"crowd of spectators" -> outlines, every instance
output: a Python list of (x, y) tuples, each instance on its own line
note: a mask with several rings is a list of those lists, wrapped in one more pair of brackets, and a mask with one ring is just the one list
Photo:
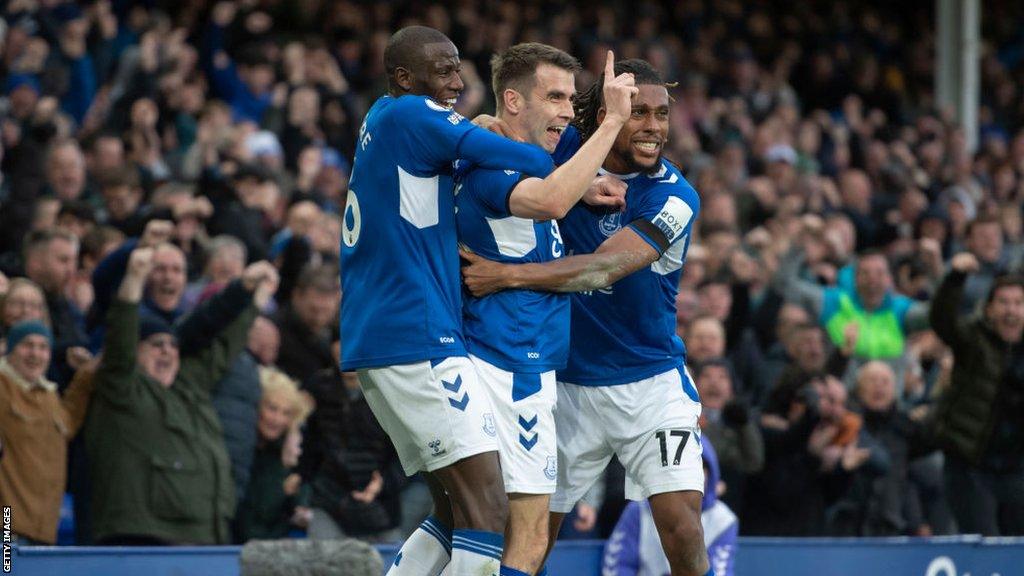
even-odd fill
[[(383, 47), (392, 31), (415, 22), (441, 29), (460, 47), (465, 90), (456, 107), (465, 116), (494, 112), (488, 83), (491, 53), (520, 41), (542, 41), (571, 52), (584, 64), (577, 86), (590, 85), (611, 47), (619, 58), (644, 57), (674, 81), (668, 156), (701, 194), (702, 209), (677, 298), (677, 327), (704, 403), (703, 426), (721, 458), (721, 498), (738, 516), (741, 533), (780, 535), (1023, 534), (1024, 519), (1024, 287), (1019, 278), (1024, 252), (1024, 7), (1014, 2), (984, 1), (978, 148), (971, 150), (951, 111), (937, 106), (932, 88), (936, 60), (933, 3), (700, 0), (620, 2), (460, 1), (451, 3), (245, 0), (218, 2), (9, 0), (0, 19), (0, 338), (4, 339), (0, 373), (0, 499), (15, 506), (14, 531), (25, 542), (55, 542), (62, 492), (73, 494), (77, 543), (223, 543), (307, 531), (311, 537), (355, 536), (377, 541), (396, 540), (422, 516), (423, 484), (405, 478), (352, 377), (338, 372), (340, 286), (337, 263), (348, 177), (361, 117), (384, 88)], [(621, 511), (621, 472), (611, 468), (602, 498), (582, 505), (574, 529), (608, 536)]]

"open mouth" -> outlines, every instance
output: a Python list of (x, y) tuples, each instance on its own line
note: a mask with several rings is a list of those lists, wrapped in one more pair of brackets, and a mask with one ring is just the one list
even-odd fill
[(451, 97), (453, 98), (449, 98), (442, 101), (445, 106), (450, 109), (453, 109), (457, 102), (458, 98), (456, 97)]
[(634, 148), (643, 155), (655, 155), (661, 150), (662, 143), (658, 141), (634, 141), (633, 144)]
[(566, 126), (551, 126), (547, 128), (547, 132), (556, 136), (560, 137), (565, 130)]

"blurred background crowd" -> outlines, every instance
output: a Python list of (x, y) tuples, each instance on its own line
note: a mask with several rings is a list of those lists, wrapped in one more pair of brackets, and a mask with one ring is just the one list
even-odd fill
[[(14, 531), (27, 543), (69, 543), (226, 543), (299, 534), (398, 542), (430, 510), (425, 486), (402, 475), (389, 441), (374, 420), (352, 376), (338, 372), (339, 241), (349, 171), (361, 117), (386, 86), (381, 53), (391, 32), (414, 22), (442, 29), (460, 49), (466, 88), (456, 107), (465, 116), (494, 112), (488, 61), (494, 52), (521, 41), (548, 42), (577, 56), (584, 65), (577, 87), (590, 85), (611, 47), (618, 58), (645, 57), (674, 82), (669, 157), (701, 194), (702, 209), (677, 298), (677, 326), (704, 404), (704, 435), (716, 446), (723, 476), (716, 491), (738, 515), (742, 534), (793, 536), (834, 535), (1024, 534), (1024, 285), (1016, 274), (1024, 261), (1024, 4), (984, 1), (978, 149), (968, 150), (965, 134), (933, 97), (936, 38), (932, 3), (701, 0), (620, 2), (460, 1), (446, 3), (253, 0), (210, 2), (7, 0), (0, 23), (0, 272), (0, 443), (0, 501), (14, 507)], [(571, 536), (608, 536), (623, 509), (622, 471), (613, 464), (566, 529)]]

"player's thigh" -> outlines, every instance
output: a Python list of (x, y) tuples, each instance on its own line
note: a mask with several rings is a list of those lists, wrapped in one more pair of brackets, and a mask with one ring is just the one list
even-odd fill
[(490, 395), (497, 434), (504, 483), (507, 492), (526, 494), (550, 494), (555, 491), (557, 476), (557, 461), (554, 410), (556, 396), (554, 372), (535, 374), (513, 373), (494, 366), (481, 359), (471, 356), (481, 382), (481, 387)]
[(451, 357), (436, 361), (429, 361), (357, 371), (367, 401), (381, 425), (391, 438), (406, 474), (411, 475), (418, 471), (434, 471), (471, 456), (497, 450), (496, 431), (493, 424), (490, 398), (480, 387), (475, 369), (467, 357)]
[(557, 401), (554, 412), (557, 441), (557, 489), (551, 500), (550, 511), (565, 514), (570, 512), (581, 498), (602, 475), (613, 454), (613, 447), (607, 440), (607, 429), (605, 417), (598, 409), (594, 399), (602, 394), (599, 388), (561, 383), (557, 385)]
[(617, 405), (629, 407), (630, 414), (621, 416), (618, 421), (621, 425), (615, 428), (614, 449), (626, 471), (625, 496), (632, 500), (640, 500), (664, 492), (693, 491), (704, 493), (704, 477), (699, 426), (700, 406), (695, 393), (686, 389), (693, 385), (684, 369), (666, 372), (640, 382), (619, 387), (614, 392), (623, 396), (613, 400)]

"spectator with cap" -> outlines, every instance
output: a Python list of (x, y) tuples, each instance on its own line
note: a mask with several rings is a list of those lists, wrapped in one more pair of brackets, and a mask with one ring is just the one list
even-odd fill
[[(0, 298), (0, 337), (6, 338), (6, 336), (13, 326), (21, 322), (31, 320), (40, 322), (47, 326), (51, 325), (43, 291), (37, 284), (26, 278), (13, 278), (6, 287), (6, 291)], [(0, 354), (5, 353), (8, 348), (0, 346)]]
[(108, 544), (223, 544), (231, 542), (230, 525), (236, 502), (229, 461), (216, 415), (210, 401), (210, 391), (242, 349), (258, 306), (266, 302), (276, 288), (276, 271), (265, 261), (250, 265), (240, 278), (194, 312), (193, 331), (211, 336), (210, 345), (181, 352), (172, 327), (155, 316), (140, 320), (139, 307), (155, 257), (156, 247), (134, 249), (116, 298), (108, 310), (108, 328), (103, 355), (95, 377), (95, 396), (87, 424), (86, 443), (92, 480), (93, 531), (96, 542)]
[(0, 500), (15, 511), (11, 518), (15, 540), (25, 544), (55, 544), (57, 537), (57, 529), (66, 478), (67, 445), (78, 431), (85, 417), (92, 390), (92, 373), (84, 369), (62, 396), (57, 391), (57, 386), (45, 376), (50, 363), (53, 337), (47, 325), (38, 320), (24, 320), (13, 325), (7, 334), (7, 352), (0, 360), (0, 406), (11, 415), (0, 419), (0, 437), (3, 441), (5, 455), (0, 461)]
[(995, 280), (985, 300), (982, 315), (959, 316), (964, 286), (969, 276), (982, 268), (974, 254), (964, 252), (953, 256), (950, 270), (935, 296), (930, 318), (934, 330), (953, 351), (954, 365), (948, 388), (944, 392), (934, 413), (934, 433), (945, 454), (945, 479), (948, 492), (955, 495), (950, 504), (961, 532), (997, 536), (1024, 535), (1024, 421), (1020, 418), (1024, 411), (1024, 284), (1019, 276), (1005, 276)]

